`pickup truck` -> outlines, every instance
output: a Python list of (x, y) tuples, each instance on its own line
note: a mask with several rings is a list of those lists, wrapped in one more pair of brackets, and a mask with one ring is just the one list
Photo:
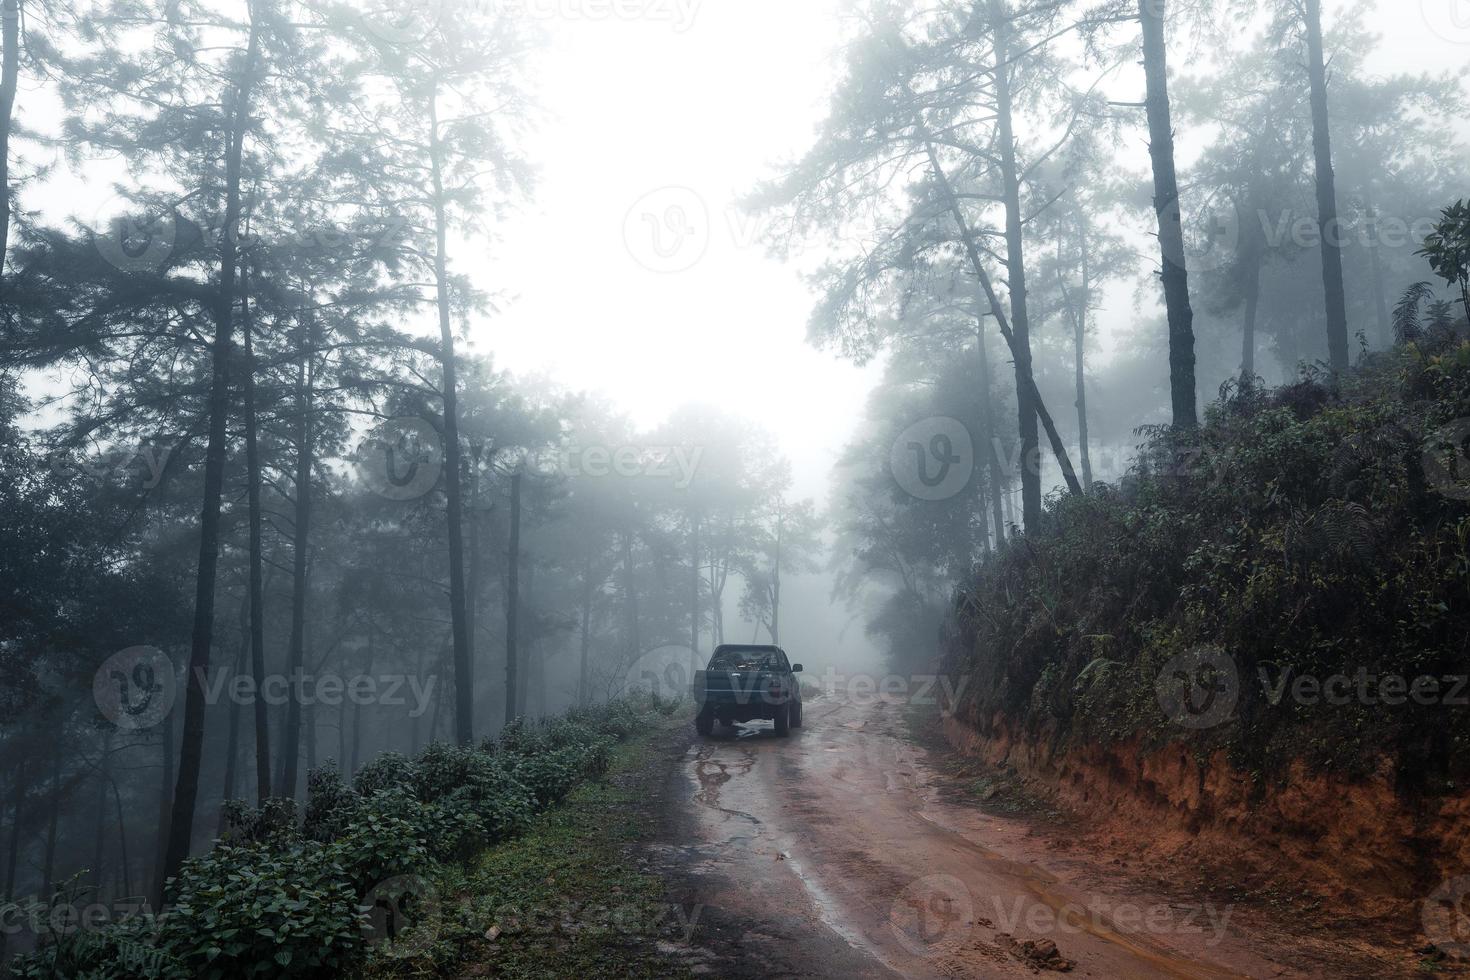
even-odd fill
[(803, 669), (801, 664), (791, 664), (783, 650), (777, 646), (723, 645), (716, 649), (706, 669), (696, 672), (693, 687), (697, 705), (696, 728), (702, 737), (712, 734), (716, 722), (729, 726), (757, 719), (773, 720), (777, 736), (786, 737), (792, 727), (802, 727), (802, 709), (801, 689), (796, 677)]

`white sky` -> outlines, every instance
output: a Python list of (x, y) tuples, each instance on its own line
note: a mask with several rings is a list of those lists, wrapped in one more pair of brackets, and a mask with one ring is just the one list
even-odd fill
[[(517, 374), (543, 373), (569, 389), (602, 392), (649, 429), (687, 401), (706, 401), (750, 417), (775, 433), (794, 467), (799, 495), (825, 499), (832, 464), (862, 415), (865, 396), (879, 375), (807, 346), (804, 328), (813, 299), (796, 271), (765, 255), (757, 226), (734, 209), (734, 200), (809, 146), (835, 76), (840, 0), (502, 0), (520, 3), (543, 21), (550, 43), (538, 60), (539, 96), (547, 117), (528, 150), (540, 171), (536, 197), (487, 244), (474, 243), (454, 257), (456, 270), (473, 275), (481, 287), (513, 297), (502, 314), (473, 325), (472, 344)], [(1470, 60), (1470, 0), (1380, 0), (1370, 26), (1384, 35), (1375, 72), (1460, 69)], [(50, 211), (92, 210), (107, 193), (97, 170), (81, 180), (62, 178), (41, 194)], [(1130, 289), (1120, 289), (1101, 319), (1104, 351), (1114, 327), (1133, 321)], [(1142, 168), (1146, 149), (1141, 131), (1132, 147)], [(1328, 0), (1329, 23), (1348, 3)], [(449, 7), (488, 0), (443, 0)], [(1188, 133), (1180, 133), (1181, 153), (1188, 151)]]
[[(807, 149), (834, 79), (839, 0), (681, 0), (629, 0), (630, 6), (653, 12), (645, 19), (546, 17), (551, 43), (541, 62), (541, 97), (550, 117), (534, 143), (541, 179), (534, 204), (508, 228), (484, 264), (486, 288), (507, 289), (518, 297), (501, 317), (476, 327), (475, 343), (513, 371), (543, 371), (570, 388), (604, 391), (643, 425), (654, 426), (681, 403), (703, 399), (746, 414), (776, 433), (795, 467), (799, 493), (824, 499), (832, 463), (862, 414), (865, 395), (879, 375), (808, 347), (804, 325), (813, 299), (795, 271), (766, 256), (751, 227), (733, 211), (733, 201), (780, 162)], [(1375, 71), (1458, 69), (1470, 59), (1470, 0), (1402, 0), (1382, 0), (1371, 25), (1385, 36)], [(646, 214), (693, 230), (679, 250), (669, 228), (661, 228), (666, 259), (659, 255)], [(543, 8), (575, 13), (581, 0), (546, 0)], [(1130, 310), (1116, 303), (1115, 324), (1130, 319)], [(1328, 2), (1329, 19), (1346, 5)], [(1136, 147), (1142, 161), (1146, 152), (1141, 132)]]

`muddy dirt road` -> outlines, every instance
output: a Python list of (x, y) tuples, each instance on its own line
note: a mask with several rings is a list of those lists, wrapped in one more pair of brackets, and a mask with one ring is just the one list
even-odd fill
[(754, 723), (693, 741), (668, 792), (678, 825), (657, 850), (655, 861), (689, 904), (702, 906), (704, 946), (689, 954), (697, 971), (723, 976), (1018, 977), (1063, 970), (1072, 976), (1201, 978), (1354, 975), (1288, 941), (1243, 930), (1230, 905), (1138, 893), (1079, 856), (1049, 846), (1024, 823), (945, 801), (925, 750), (908, 740), (900, 702), (858, 704), (820, 697), (807, 703), (804, 726), (787, 739), (776, 738), (769, 723)]

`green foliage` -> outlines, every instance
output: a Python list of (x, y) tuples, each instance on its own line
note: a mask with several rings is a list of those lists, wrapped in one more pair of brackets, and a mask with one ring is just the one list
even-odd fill
[[(1445, 705), (1309, 704), (1267, 697), (1266, 678), (1355, 674), (1440, 677), (1470, 673), (1470, 596), (1465, 585), (1470, 563), (1470, 490), (1460, 469), (1431, 473), (1425, 449), (1457, 437), (1453, 422), (1470, 417), (1470, 346), (1448, 336), (1372, 357), (1335, 387), (1311, 375), (1275, 391), (1239, 384), (1226, 390), (1188, 446), (1166, 431), (1156, 431), (1123, 485), (1053, 501), (1045, 526), (981, 564), (957, 596), (947, 631), (947, 669), (973, 678), (959, 713), (983, 731), (1003, 717), (1030, 730), (1081, 739), (1199, 738), (1202, 746), (1226, 747), (1248, 771), (1279, 772), (1298, 758), (1327, 769), (1361, 774), (1386, 754), (1399, 760), (1403, 777), (1429, 788), (1454, 786), (1470, 775), (1470, 717)], [(1241, 691), (1233, 722), (1194, 735), (1167, 722), (1157, 702), (1155, 682), (1170, 657), (1205, 645), (1225, 651), (1239, 667)]]
[(378, 884), (405, 876), (440, 877), (446, 865), (463, 862), (524, 832), (537, 812), (565, 798), (579, 783), (605, 775), (613, 747), (676, 706), (654, 698), (640, 697), (579, 711), (548, 724), (507, 728), (500, 742), (474, 749), (435, 743), (414, 760), (388, 753), (362, 768), (350, 787), (333, 768), (311, 772), (305, 819), (298, 828), (294, 802), (271, 800), (260, 811), (236, 802), (226, 805), (226, 834), (208, 854), (190, 860), (170, 884), (168, 913), (56, 937), (10, 963), (12, 977), (158, 978), (333, 977), (359, 972), (369, 956), (360, 901)]
[(193, 976), (202, 978), (267, 977), (323, 977), (344, 975), (360, 960), (363, 952), (358, 896), (333, 848), (307, 842), (286, 848), (220, 846), (207, 855), (188, 862), (173, 886), (174, 903), (163, 920), (162, 944), (189, 966)]
[(1418, 254), (1427, 258), (1434, 272), (1452, 286), (1458, 286), (1466, 300), (1466, 314), (1470, 318), (1470, 203), (1462, 199), (1443, 211), (1441, 219)]

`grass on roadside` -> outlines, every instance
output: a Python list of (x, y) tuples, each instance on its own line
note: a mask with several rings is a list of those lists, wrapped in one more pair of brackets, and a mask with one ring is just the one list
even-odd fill
[(688, 724), (685, 711), (652, 720), (646, 732), (614, 748), (606, 778), (581, 785), (562, 802), (536, 818), (525, 834), (490, 849), (466, 867), (446, 869), (433, 885), (442, 902), (438, 914), (377, 956), (370, 977), (445, 976), (515, 978), (657, 978), (689, 976), (676, 960), (659, 949), (689, 941), (694, 913), (666, 903), (659, 878), (638, 867), (632, 848), (648, 836), (653, 824), (654, 784), (663, 774), (657, 758), (658, 747), (678, 728)]

